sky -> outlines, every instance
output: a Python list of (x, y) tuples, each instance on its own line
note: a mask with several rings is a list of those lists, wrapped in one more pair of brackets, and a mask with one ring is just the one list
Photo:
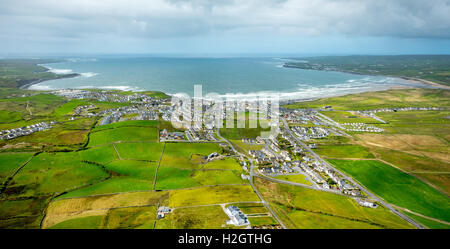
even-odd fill
[(450, 0), (209, 0), (72, 0), (68, 1), (54, 0), (0, 0), (0, 54), (141, 54), (192, 54), (196, 55), (209, 54), (450, 54)]

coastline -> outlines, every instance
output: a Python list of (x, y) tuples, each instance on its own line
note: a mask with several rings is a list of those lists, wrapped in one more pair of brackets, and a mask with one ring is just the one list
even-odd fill
[(390, 88), (386, 89), (375, 89), (359, 92), (353, 93), (351, 92), (333, 95), (311, 98), (302, 99), (282, 100), (280, 102), (280, 106), (283, 105), (287, 105), (289, 104), (303, 102), (314, 101), (322, 99), (337, 97), (346, 96), (346, 95), (373, 92), (386, 91), (393, 90), (412, 89), (417, 89), (417, 87), (411, 86), (398, 85), (396, 86), (391, 86)]
[[(81, 76), (81, 74), (77, 73), (74, 73), (70, 74), (58, 75), (58, 77), (57, 78), (49, 79), (43, 79), (31, 80), (31, 81), (20, 86), (18, 88), (22, 90), (28, 90), (29, 87), (35, 84), (37, 84), (45, 81), (54, 80), (62, 79), (67, 78), (73, 78)], [(55, 75), (57, 75), (56, 73)]]
[[(378, 75), (363, 74), (369, 76), (382, 76), (400, 79), (410, 83), (420, 84), (423, 86), (417, 86), (411, 85), (411, 86), (399, 84), (389, 86), (381, 87), (374, 84), (373, 87), (352, 91), (352, 90), (337, 92), (329, 92), (326, 94), (319, 96), (301, 96), (301, 92), (296, 96), (295, 92), (272, 92), (272, 93), (285, 95), (280, 98), (280, 103), (302, 102), (347, 95), (368, 92), (373, 92), (397, 89), (416, 88), (430, 86), (443, 89), (450, 90), (450, 87), (429, 81), (420, 79), (402, 76)], [(20, 86), (19, 88), (25, 90), (29, 89), (33, 85), (38, 84), (44, 81), (78, 77), (83, 75), (79, 73), (61, 74), (51, 72), (57, 77), (50, 79), (43, 79), (31, 80)], [(237, 96), (233, 96), (233, 94), (220, 95), (225, 98), (231, 97), (240, 99), (244, 98), (247, 100), (256, 96), (264, 93), (250, 93), (246, 94), (240, 94)], [(341, 70), (334, 70), (335, 72), (339, 72), (358, 75), (364, 75), (356, 72), (348, 72)], [(286, 63), (282, 66), (288, 68), (301, 69), (303, 68), (291, 66)], [(121, 90), (120, 91), (133, 92), (146, 91), (142, 90), (137, 91), (133, 90)], [(329, 70), (307, 69), (305, 70), (326, 71), (331, 71)], [(48, 71), (51, 69), (40, 63), (40, 66), (45, 67)], [(104, 89), (100, 86), (98, 87), (94, 87), (91, 89)], [(171, 96), (176, 94), (166, 93), (164, 94)], [(45, 89), (41, 89), (41, 91), (46, 91)], [(242, 95), (247, 95), (246, 97)]]
[(425, 84), (439, 88), (443, 89), (450, 90), (450, 86), (443, 85), (438, 83), (422, 79), (410, 77), (402, 76), (397, 76), (397, 78), (400, 78), (408, 81), (414, 83), (421, 83)]
[[(369, 92), (387, 91), (388, 90), (404, 89), (417, 88), (416, 86), (396, 85), (386, 88), (376, 88), (366, 89), (361, 91), (351, 92), (353, 91), (331, 94), (323, 96), (300, 98), (280, 99), (280, 104), (284, 105), (290, 103), (299, 102), (303, 102), (312, 101), (320, 99), (343, 96), (351, 94), (355, 94)], [(62, 77), (51, 79), (41, 79), (35, 80), (19, 87), (20, 89), (25, 90), (30, 90), (29, 87), (35, 84), (37, 84), (45, 81), (62, 79), (65, 78), (72, 78), (81, 76), (81, 74), (73, 73), (74, 74), (59, 75)], [(417, 79), (417, 80), (410, 79), (406, 79), (402, 78), (402, 79), (407, 80), (412, 83), (421, 83), (425, 84), (425, 82), (422, 82)], [(177, 94), (168, 93), (162, 92), (171, 97)], [(107, 90), (100, 88), (89, 88), (95, 90)], [(142, 92), (138, 91), (129, 90), (129, 91), (134, 92)], [(118, 90), (120, 91), (129, 92), (126, 90)], [(36, 90), (39, 91), (46, 91), (44, 90)], [(221, 96), (226, 98), (226, 95)], [(395, 77), (398, 78), (400, 77)], [(159, 91), (161, 90), (156, 90)]]
[[(402, 79), (408, 81), (412, 83), (420, 83), (439, 88), (443, 89), (450, 90), (450, 86), (448, 86), (438, 83), (418, 78), (403, 76), (386, 75), (378, 74), (379, 75), (373, 74), (363, 74), (356, 72), (341, 70), (332, 70), (335, 72), (339, 72), (352, 74), (357, 75), (380, 76), (390, 77), (395, 78)], [(313, 69), (303, 68), (291, 65), (287, 63), (286, 63), (282, 66), (286, 68), (301, 69), (305, 70), (326, 71), (332, 71), (330, 70), (325, 70)]]

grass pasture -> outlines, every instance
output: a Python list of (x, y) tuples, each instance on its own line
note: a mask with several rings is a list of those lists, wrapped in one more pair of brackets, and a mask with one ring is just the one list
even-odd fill
[(362, 184), (379, 196), (391, 203), (421, 214), (446, 221), (450, 221), (450, 202), (448, 197), (416, 178), (393, 167), (377, 161), (366, 161), (336, 160), (330, 159), (329, 161), (338, 168), (351, 175)]
[(110, 179), (85, 187), (72, 191), (62, 195), (57, 198), (81, 197), (95, 195), (99, 195), (117, 193), (134, 191), (138, 191), (153, 190), (153, 179), (149, 179), (145, 180), (139, 179), (132, 177), (120, 176), (122, 177), (114, 177)]
[(153, 142), (157, 141), (158, 134), (157, 133), (157, 129), (152, 127), (119, 127), (121, 128), (108, 129), (102, 130), (95, 132), (90, 133), (89, 147), (116, 142), (123, 141), (121, 142), (132, 141), (136, 142), (138, 141)]
[[(43, 223), (43, 228), (52, 227), (57, 224), (70, 220), (90, 216), (100, 216), (105, 217), (102, 222), (101, 228), (105, 227), (112, 227), (125, 224), (128, 222), (121, 222), (124, 220), (132, 221), (134, 219), (116, 219), (122, 217), (126, 217), (129, 215), (112, 215), (116, 217), (109, 221), (112, 216), (108, 216), (113, 212), (108, 212), (111, 210), (126, 210), (134, 212), (139, 212), (140, 210), (127, 209), (127, 207), (156, 207), (158, 204), (163, 205), (167, 205), (169, 193), (167, 192), (159, 192), (146, 191), (142, 192), (135, 192), (86, 197), (77, 198), (61, 199), (51, 202), (48, 207), (46, 217)], [(155, 213), (152, 208), (151, 212)], [(119, 212), (122, 213), (130, 213), (128, 212)], [(154, 219), (154, 214), (153, 217), (148, 217)]]
[(158, 121), (152, 120), (129, 120), (127, 121), (123, 121), (115, 123), (98, 126), (97, 126), (92, 130), (94, 131), (98, 131), (111, 129), (125, 127), (152, 127), (156, 128), (158, 125)]
[(67, 152), (65, 153), (43, 153), (36, 156), (24, 167), (17, 173), (8, 186), (5, 192), (12, 194), (18, 194), (26, 196), (38, 196), (43, 194), (60, 193), (91, 184), (108, 177), (107, 173), (97, 166), (81, 162), (77, 152)]
[(156, 185), (156, 189), (161, 190), (166, 189), (173, 189), (186, 188), (209, 185), (226, 184), (242, 184), (246, 183), (241, 178), (239, 172), (231, 170), (192, 170), (182, 169), (171, 167), (161, 166), (158, 171), (157, 181)]
[(262, 203), (236, 203), (231, 205), (238, 207), (241, 211), (247, 215), (258, 214), (262, 214), (269, 213), (269, 212)]
[(255, 226), (270, 226), (279, 225), (279, 224), (273, 217), (269, 216), (265, 217), (250, 217), (248, 218), (250, 223), (252, 227)]
[(410, 213), (405, 213), (410, 217), (414, 219), (414, 220), (431, 229), (450, 229), (450, 225), (448, 225), (438, 222), (421, 217)]
[(218, 229), (222, 228), (226, 226), (226, 222), (229, 218), (224, 212), (220, 205), (216, 205), (212, 206), (199, 207), (185, 208), (178, 208), (174, 210), (164, 218), (157, 221), (155, 228), (158, 229)]
[(223, 186), (205, 187), (193, 189), (183, 190), (177, 190), (171, 191), (169, 202), (170, 207), (178, 207), (198, 205), (218, 204), (222, 203), (233, 202), (260, 201), (249, 184), (244, 186)]
[(378, 121), (369, 117), (366, 117), (359, 115), (354, 114), (347, 111), (323, 111), (322, 114), (330, 118), (339, 123), (369, 123), (367, 124), (382, 123)]
[(215, 152), (219, 152), (220, 148), (218, 144), (214, 143), (166, 143), (164, 154), (162, 158), (161, 165), (185, 169), (198, 169), (202, 167), (201, 160), (196, 160)]
[(102, 223), (104, 219), (105, 216), (101, 215), (96, 215), (92, 216), (89, 216), (71, 219), (58, 223), (57, 224), (50, 227), (48, 228), (51, 229), (98, 229), (102, 228)]
[(160, 160), (161, 155), (164, 144), (162, 143), (150, 142), (152, 143), (118, 143), (114, 145), (116, 148), (119, 154), (122, 159), (143, 160), (156, 162)]
[(76, 107), (89, 105), (91, 104), (87, 101), (85, 100), (81, 100), (73, 99), (75, 100), (71, 100), (61, 105), (55, 109), (53, 114), (56, 116), (60, 117), (61, 116), (72, 115)]
[(8, 177), (12, 176), (13, 173), (29, 159), (31, 158), (33, 154), (31, 153), (3, 153), (1, 154), (0, 155), (0, 185), (4, 183)]
[(275, 211), (288, 228), (306, 228), (310, 225), (316, 228), (414, 228), (414, 227), (394, 214), (384, 207), (380, 206), (375, 209), (362, 207), (357, 204), (352, 198), (331, 193), (303, 188), (295, 186), (271, 182), (262, 179), (256, 178), (255, 184), (265, 198), (275, 210)]
[(22, 116), (23, 114), (18, 112), (12, 111), (12, 112), (10, 111), (0, 110), (0, 123), (11, 123), (16, 122), (22, 120)]
[(86, 150), (79, 151), (79, 153), (82, 159), (90, 162), (94, 162), (102, 164), (106, 164), (107, 163), (115, 160), (118, 159), (117, 154), (114, 149), (112, 145), (106, 145), (104, 146), (91, 148)]
[(109, 163), (105, 165), (105, 168), (118, 174), (122, 176), (128, 176), (148, 181), (153, 181), (154, 177), (156, 171), (157, 163), (143, 161), (129, 160), (118, 160)]
[(312, 183), (311, 182), (307, 180), (306, 176), (302, 174), (297, 174), (293, 175), (281, 175), (274, 177), (277, 179), (283, 180), (286, 181), (294, 182), (308, 185), (312, 185)]
[(310, 101), (300, 102), (284, 106), (284, 107), (293, 109), (302, 108), (316, 108), (331, 105), (334, 110), (358, 110), (397, 107), (415, 107), (434, 106), (438, 107), (445, 106), (450, 106), (450, 93), (448, 90), (438, 89), (432, 89), (416, 88), (414, 89), (401, 89), (353, 94)]
[(372, 153), (362, 146), (358, 145), (319, 145), (317, 149), (314, 149), (315, 152), (322, 156), (328, 157), (331, 158), (374, 158), (374, 155)]
[(0, 202), (0, 214), (1, 220), (0, 225), (0, 229), (5, 228), (39, 228), (40, 219), (41, 220), (49, 198), (48, 196), (44, 196), (38, 197), (12, 200), (2, 199)]
[(146, 206), (144, 207), (140, 207), (118, 208), (110, 209), (105, 218), (103, 226), (106, 229), (137, 229), (141, 228), (148, 229), (153, 229), (153, 224), (156, 219), (156, 214), (157, 206)]
[(205, 164), (204, 165), (202, 169), (223, 169), (238, 170), (242, 170), (241, 166), (240, 165), (235, 159), (231, 158), (226, 158), (224, 159), (214, 160), (209, 162)]

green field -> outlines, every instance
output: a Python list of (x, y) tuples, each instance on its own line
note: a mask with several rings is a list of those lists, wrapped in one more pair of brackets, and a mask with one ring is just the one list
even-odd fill
[(31, 153), (3, 153), (1, 154), (0, 155), (0, 184), (4, 184), (2, 183), (9, 177), (21, 166), (29, 159), (31, 158), (33, 154)]
[(446, 221), (450, 221), (450, 203), (448, 197), (442, 194), (413, 176), (407, 174), (393, 167), (377, 161), (369, 161), (331, 160), (328, 161), (338, 168), (353, 176), (358, 181), (376, 194), (392, 204), (400, 206), (421, 214)]
[(241, 166), (240, 165), (235, 159), (231, 158), (226, 158), (224, 159), (214, 160), (209, 162), (205, 164), (204, 165), (202, 169), (223, 169), (238, 170), (242, 170)]
[(158, 125), (158, 121), (148, 120), (129, 120), (127, 121), (123, 121), (115, 123), (98, 126), (97, 126), (92, 130), (95, 131), (106, 130), (115, 128), (126, 127), (155, 127), (155, 129)]
[(108, 229), (153, 229), (153, 224), (156, 219), (156, 214), (157, 206), (147, 206), (145, 207), (138, 207), (122, 208), (110, 209), (105, 219), (104, 223), (103, 228)]
[(69, 76), (74, 76), (77, 74), (61, 75), (55, 74), (51, 72), (48, 72), (48, 69), (38, 64), (53, 63), (58, 62), (58, 60), (46, 59), (0, 59), (0, 68), (3, 70), (0, 70), (0, 87), (4, 87), (17, 88), (31, 82), (38, 80), (46, 80), (62, 78)]
[(89, 146), (94, 146), (112, 143), (121, 141), (119, 142), (134, 141), (132, 142), (141, 141), (152, 142), (157, 141), (158, 134), (157, 129), (150, 127), (119, 127), (121, 128), (107, 129), (90, 133)]
[(59, 198), (79, 197), (95, 195), (107, 194), (134, 191), (153, 190), (153, 179), (144, 180), (131, 177), (121, 176), (123, 177), (115, 177), (92, 185), (69, 192), (58, 197)]
[(220, 152), (221, 149), (218, 144), (214, 143), (166, 143), (164, 153), (162, 158), (161, 165), (185, 169), (198, 169), (202, 167), (203, 157), (208, 155), (214, 152)]
[(410, 213), (406, 213), (407, 215), (423, 225), (431, 229), (450, 229), (450, 225), (448, 225), (438, 222), (421, 217)]
[(43, 153), (36, 156), (21, 170), (17, 173), (8, 186), (6, 192), (13, 194), (18, 194), (24, 196), (38, 196), (43, 194), (60, 193), (74, 189), (85, 185), (94, 183), (109, 176), (104, 170), (97, 166), (81, 162), (78, 153), (72, 152), (65, 153)]
[(185, 190), (177, 190), (171, 191), (169, 202), (170, 207), (178, 207), (198, 205), (218, 204), (223, 203), (232, 202), (255, 201), (259, 201), (258, 197), (254, 192), (250, 185), (246, 186), (225, 186), (205, 187), (193, 189)]
[(66, 103), (62, 104), (62, 105), (55, 109), (54, 114), (55, 116), (59, 116), (72, 115), (76, 107), (90, 105), (91, 103), (85, 100), (71, 100)]
[(359, 116), (361, 115), (356, 115), (346, 111), (323, 111), (322, 114), (330, 118), (339, 123), (369, 123), (367, 124), (374, 123), (382, 123), (378, 121), (369, 117)]
[(246, 183), (241, 178), (239, 172), (231, 170), (189, 170), (176, 168), (172, 167), (163, 166), (159, 168), (157, 178), (156, 189), (172, 189), (185, 188), (208, 185), (227, 184), (242, 184)]
[(22, 120), (22, 113), (16, 112), (12, 111), (14, 112), (8, 111), (0, 110), (0, 123), (9, 123), (16, 122), (20, 120)]
[(86, 216), (88, 217), (77, 218), (64, 221), (53, 226), (49, 227), (49, 229), (100, 229), (102, 225), (102, 221), (104, 218), (104, 216)]
[(112, 145), (106, 145), (104, 146), (92, 148), (85, 150), (79, 151), (79, 152), (81, 159), (87, 161), (92, 162), (96, 162), (101, 164), (105, 164), (112, 161), (116, 160), (118, 158), (117, 154)]
[(153, 162), (142, 161), (130, 160), (118, 160), (109, 163), (105, 165), (105, 168), (118, 174), (122, 176), (130, 176), (135, 178), (149, 181), (153, 181), (154, 177), (156, 171), (157, 163)]
[(331, 193), (303, 188), (296, 186), (276, 183), (256, 178), (256, 185), (264, 197), (276, 211), (283, 223), (289, 228), (306, 228), (310, 226), (314, 228), (415, 228), (388, 210), (381, 206), (374, 209), (359, 206), (352, 198)]
[(269, 216), (265, 217), (249, 217), (249, 221), (252, 227), (255, 226), (259, 226), (270, 225), (268, 226), (278, 225), (278, 222), (273, 218)]
[(125, 159), (144, 160), (158, 162), (160, 159), (164, 144), (162, 143), (150, 142), (152, 143), (118, 143), (114, 145), (116, 148), (121, 158)]
[(319, 145), (317, 149), (314, 149), (315, 152), (322, 156), (323, 156), (331, 158), (374, 158), (374, 155), (371, 153), (365, 148), (361, 146), (357, 145)]
[(387, 125), (380, 125), (381, 128), (385, 129), (385, 133), (392, 134), (404, 134), (427, 135), (436, 135), (448, 139), (447, 135), (449, 134), (450, 130), (450, 119), (447, 118), (450, 114), (450, 111), (446, 110), (447, 111), (405, 111), (392, 113), (390, 112), (381, 113), (377, 114), (380, 118), (390, 123)]
[(182, 208), (176, 209), (168, 215), (163, 219), (157, 221), (155, 228), (158, 229), (219, 229), (224, 227), (228, 219), (229, 219), (220, 206), (216, 205), (216, 206), (195, 207), (189, 208)]
[(300, 108), (317, 108), (331, 105), (333, 109), (346, 111), (347, 110), (358, 110), (375, 109), (389, 107), (435, 107), (450, 106), (450, 93), (448, 90), (434, 89), (402, 89), (400, 90), (391, 90), (375, 92), (369, 92), (356, 94), (352, 94), (336, 97), (327, 98), (311, 101), (300, 102), (287, 105), (284, 107), (293, 109)]
[(306, 179), (306, 176), (302, 174), (298, 174), (294, 175), (281, 175), (274, 177), (281, 180), (294, 182), (308, 185), (312, 185), (312, 183)]
[(49, 196), (40, 196), (42, 197), (37, 197), (18, 199), (10, 200), (4, 199), (0, 200), (0, 217), (2, 218), (0, 224), (0, 229), (4, 229), (29, 228), (35, 229), (40, 227), (40, 222), (43, 217), (45, 209), (47, 205), (49, 200)]
[(269, 212), (262, 203), (236, 203), (232, 205), (238, 207), (241, 211), (247, 215), (256, 214), (262, 214), (269, 213)]
[[(5, 99), (0, 99), (0, 110), (9, 111), (19, 112), (25, 115), (22, 117), (30, 118), (34, 116), (51, 115), (57, 107), (65, 103), (65, 98), (51, 94), (41, 93), (39, 94), (33, 95), (25, 97), (9, 98)], [(28, 109), (26, 108), (28, 104)]]

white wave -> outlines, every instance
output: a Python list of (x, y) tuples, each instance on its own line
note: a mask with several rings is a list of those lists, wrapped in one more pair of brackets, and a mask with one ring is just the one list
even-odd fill
[(95, 86), (87, 85), (89, 86), (82, 86), (74, 87), (77, 89), (88, 89), (95, 88)]
[(98, 73), (90, 72), (86, 72), (84, 73), (80, 73), (80, 75), (84, 77), (89, 77), (87, 78), (92, 77), (93, 77), (97, 75), (98, 75)]
[(75, 63), (80, 62), (95, 62), (98, 60), (95, 58), (67, 58), (69, 59), (65, 59), (69, 62)]
[(61, 69), (49, 68), (49, 72), (51, 72), (57, 74), (67, 74), (72, 73), (74, 72), (70, 69)]
[(131, 86), (100, 86), (95, 88), (106, 89), (113, 90), (130, 91), (137, 91), (141, 90), (137, 87)]
[(48, 85), (45, 85), (41, 83), (39, 84), (34, 84), (28, 87), (27, 89), (32, 90), (44, 91), (55, 90), (55, 88), (53, 88)]

